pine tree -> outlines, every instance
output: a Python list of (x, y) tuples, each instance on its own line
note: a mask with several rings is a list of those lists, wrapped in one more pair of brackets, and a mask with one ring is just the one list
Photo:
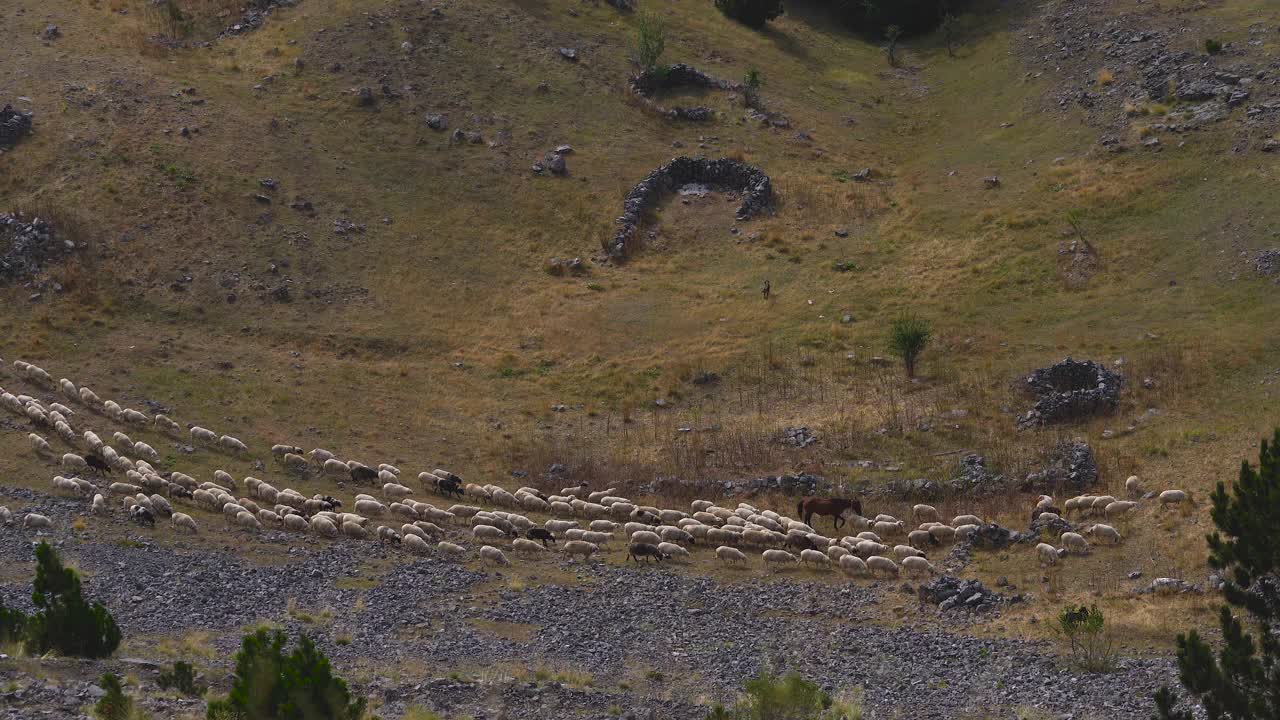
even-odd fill
[(207, 719), (235, 718), (241, 720), (356, 720), (363, 715), (366, 703), (364, 698), (353, 700), (345, 681), (333, 675), (329, 661), (307, 636), (301, 637), (295, 650), (288, 656), (284, 656), (285, 635), (279, 631), (271, 632), (263, 629), (243, 638), (241, 651), (237, 655), (232, 690), (226, 699), (210, 702), (207, 709)]
[[(1211, 497), (1213, 505), (1211, 516), (1218, 530), (1206, 538), (1210, 549), (1209, 564), (1224, 574), (1223, 594), (1229, 604), (1222, 607), (1220, 619), (1224, 645), (1217, 656), (1195, 630), (1178, 636), (1178, 660), (1181, 683), (1204, 707), (1209, 720), (1280, 720), (1280, 636), (1275, 625), (1280, 618), (1280, 485), (1280, 428), (1270, 444), (1263, 440), (1257, 469), (1243, 461), (1239, 478), (1229, 493), (1220, 481)], [(1177, 696), (1165, 687), (1155, 696), (1158, 720), (1192, 720), (1191, 712), (1177, 708)], [(1243, 609), (1257, 625), (1256, 638), (1246, 631), (1244, 622), (1232, 612), (1232, 607)]]
[(110, 656), (120, 644), (121, 633), (109, 611), (99, 603), (89, 604), (82, 596), (80, 578), (74, 570), (64, 567), (56, 552), (46, 543), (42, 542), (36, 549), (37, 563), (32, 599), (39, 611), (25, 621), (24, 632), (27, 652), (42, 654), (50, 650), (69, 656), (96, 658)]

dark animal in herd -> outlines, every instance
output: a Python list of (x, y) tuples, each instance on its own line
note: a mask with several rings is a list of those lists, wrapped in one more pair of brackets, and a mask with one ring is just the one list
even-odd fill
[(366, 466), (358, 465), (350, 469), (350, 475), (353, 482), (360, 483), (373, 483), (379, 479), (378, 471)]
[(549, 542), (556, 545), (556, 538), (548, 531), (541, 528), (530, 528), (526, 534), (527, 538), (531, 540), (540, 541), (545, 548)]
[(454, 495), (461, 499), (463, 496), (462, 479), (451, 475), (449, 477), (439, 478), (434, 481), (435, 489), (447, 497)]
[(85, 457), (86, 464), (95, 471), (104, 474), (111, 474), (111, 467), (105, 460), (95, 455), (90, 454)]
[(803, 497), (797, 506), (797, 514), (806, 525), (811, 525), (811, 520), (814, 515), (834, 517), (834, 527), (839, 529), (845, 520), (844, 515), (850, 512), (857, 515), (863, 515), (861, 502), (856, 499), (809, 497)]
[(671, 557), (667, 554), (662, 552), (657, 546), (647, 543), (634, 542), (629, 544), (628, 549), (628, 558), (636, 562), (640, 562), (639, 558), (645, 558), (646, 563), (651, 558), (658, 562)]
[(130, 520), (140, 525), (146, 525), (154, 527), (155, 523), (155, 519), (153, 513), (145, 507), (139, 505), (132, 508), (129, 513)]

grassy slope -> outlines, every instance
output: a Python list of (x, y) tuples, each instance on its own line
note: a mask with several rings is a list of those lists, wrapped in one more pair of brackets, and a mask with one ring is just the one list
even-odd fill
[[(17, 32), (19, 62), (0, 69), (0, 97), (32, 96), (40, 133), (0, 160), (0, 206), (47, 201), (93, 215), (98, 258), (69, 280), (71, 293), (35, 306), (21, 289), (5, 290), (0, 354), (31, 360), (130, 405), (148, 397), (172, 405), (178, 418), (238, 434), (259, 448), (277, 440), (330, 447), (349, 457), (453, 468), (465, 476), (499, 481), (514, 466), (536, 471), (554, 447), (576, 446), (643, 472), (742, 474), (817, 465), (811, 454), (730, 452), (733, 444), (792, 423), (817, 426), (828, 435), (825, 473), (857, 479), (892, 476), (844, 467), (847, 460), (869, 457), (904, 463), (906, 473), (941, 475), (952, 459), (931, 454), (963, 446), (1020, 463), (1058, 434), (1012, 434), (1010, 381), (1020, 372), (1063, 355), (1125, 360), (1133, 379), (1152, 373), (1159, 389), (1128, 396), (1123, 416), (1068, 430), (1096, 440), (1110, 483), (1138, 471), (1152, 487), (1186, 486), (1200, 494), (1233, 470), (1272, 423), (1274, 343), (1261, 331), (1278, 312), (1275, 288), (1243, 271), (1233, 240), (1254, 248), (1273, 227), (1265, 203), (1276, 169), (1268, 156), (1231, 159), (1226, 133), (1188, 134), (1158, 154), (1101, 155), (1083, 117), (1039, 114), (1050, 78), (1030, 78), (1011, 46), (1021, 11), (1005, 8), (970, 17), (961, 56), (953, 60), (926, 39), (908, 44), (907, 70), (889, 71), (879, 50), (802, 11), (757, 34), (725, 21), (706, 3), (661, 4), (673, 32), (667, 56), (733, 79), (755, 64), (765, 73), (765, 102), (791, 117), (791, 131), (739, 124), (735, 111), (711, 127), (669, 124), (640, 110), (621, 90), (633, 21), (609, 8), (565, 0), (442, 4), (443, 20), (416, 3), (308, 0), (255, 33), (205, 48), (161, 54), (138, 50), (140, 13), (56, 0), (42, 9), (65, 33), (49, 46), (35, 38), (45, 18), (5, 9)], [(655, 225), (659, 240), (625, 266), (595, 268), (588, 279), (551, 278), (541, 270), (546, 258), (595, 253), (631, 183), (677, 151), (740, 156), (772, 174), (780, 195), (777, 216), (733, 226), (730, 204), (671, 204)], [(1189, 528), (1140, 517), (1133, 542), (1064, 569), (1066, 593), (1138, 565), (1199, 577), (1204, 505)], [(919, 385), (901, 386), (862, 361), (882, 350), (884, 322), (909, 307), (934, 320), (940, 333)], [(1080, 208), (1104, 267), (1084, 291), (1066, 290), (1058, 275), (1058, 250), (1069, 209)], [(952, 428), (882, 435), (888, 382), (919, 415), (963, 407), (970, 415)], [(504, 147), (454, 146), (421, 123), (424, 112), (445, 112), (455, 127), (512, 132)], [(0, 434), (0, 471), (38, 487), (50, 472), (29, 458), (21, 433)], [(575, 146), (567, 180), (531, 176), (528, 164), (560, 142)], [(297, 301), (273, 305), (248, 283), (277, 284), (266, 265), (287, 258)], [(384, 76), (407, 96), (369, 110), (356, 108), (351, 92)], [(254, 224), (263, 207), (249, 198), (261, 176), (280, 180), (272, 225)], [(176, 460), (181, 470), (250, 472), (248, 465), (202, 454)], [(1132, 434), (1102, 442), (1102, 429), (1123, 427), (1151, 404), (1164, 414)], [(1227, 28), (1260, 11), (1228, 1), (1212, 11)], [(328, 304), (305, 298), (302, 289), (334, 291), (352, 284), (370, 289)], [(702, 391), (685, 382), (698, 367), (726, 375), (720, 387)], [(344, 239), (331, 231), (342, 208), (368, 231)], [(874, 185), (841, 182), (835, 175), (871, 166), (882, 176)], [(685, 442), (673, 429), (714, 423), (726, 432)], [(233, 305), (217, 281), (231, 271), (245, 276)], [(283, 206), (295, 194), (317, 203), (312, 220)], [(698, 457), (703, 441), (734, 460), (706, 467)], [(580, 48), (577, 65), (554, 54), (561, 44)], [(674, 410), (651, 413), (656, 396), (676, 400)], [(768, 277), (776, 299), (761, 303), (757, 288)], [(857, 272), (834, 273), (834, 260), (854, 260)], [(194, 277), (186, 293), (168, 289), (183, 274)], [(1000, 175), (1001, 189), (983, 190), (981, 177)]]

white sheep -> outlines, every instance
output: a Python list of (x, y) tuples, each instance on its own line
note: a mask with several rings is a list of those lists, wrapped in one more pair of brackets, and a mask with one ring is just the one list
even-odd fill
[(684, 560), (690, 559), (690, 553), (683, 547), (673, 543), (663, 542), (658, 545), (659, 551), (673, 559), (678, 558)]
[(983, 524), (983, 522), (978, 516), (970, 514), (956, 516), (949, 525), (956, 527), (964, 525), (972, 525), (979, 526)]
[(821, 567), (830, 570), (830, 558), (823, 552), (811, 549), (803, 549), (800, 554), (800, 559), (803, 564), (807, 565), (813, 563), (815, 567)]
[(170, 418), (162, 414), (157, 414), (153, 420), (153, 425), (160, 431), (172, 435), (179, 435), (181, 432), (181, 426)]
[(281, 444), (276, 444), (272, 446), (270, 451), (272, 455), (278, 458), (282, 458), (286, 455), (293, 454), (300, 457), (303, 453), (303, 451), (300, 447)]
[(1162, 507), (1183, 503), (1188, 500), (1189, 496), (1187, 492), (1182, 490), (1172, 489), (1163, 491), (1158, 496), (1158, 501)]
[(1073, 552), (1078, 552), (1081, 554), (1087, 554), (1089, 549), (1089, 545), (1086, 539), (1080, 534), (1073, 532), (1064, 532), (1060, 538), (1064, 547)]
[(1126, 479), (1125, 486), (1126, 490), (1131, 497), (1136, 497), (1140, 496), (1144, 493), (1139, 477), (1135, 475), (1131, 475)]
[(50, 444), (41, 435), (34, 433), (29, 433), (28, 438), (33, 450), (38, 454), (44, 455), (52, 451)]
[(932, 526), (928, 530), (929, 534), (933, 537), (936, 542), (940, 544), (944, 544), (952, 542), (956, 536), (956, 529), (950, 526), (940, 524)]
[(866, 559), (865, 563), (870, 573), (874, 574), (878, 572), (882, 572), (891, 577), (898, 577), (900, 570), (899, 565), (889, 558), (877, 555)]
[(97, 406), (101, 404), (100, 397), (87, 387), (81, 387), (79, 390), (79, 396), (81, 403), (90, 406)]
[(306, 532), (309, 526), (307, 519), (301, 515), (295, 514), (285, 514), (282, 521), (285, 529), (296, 532)]
[(859, 577), (864, 576), (868, 573), (868, 568), (865, 562), (860, 558), (851, 554), (840, 556), (838, 563), (842, 572), (852, 577)]
[(198, 533), (197, 525), (193, 518), (189, 515), (179, 512), (175, 512), (171, 518), (171, 522), (175, 528), (180, 528), (188, 531), (191, 533)]
[(73, 401), (79, 400), (80, 396), (76, 387), (69, 379), (61, 378), (58, 383), (61, 391), (65, 397)]
[(343, 535), (353, 539), (366, 539), (368, 535), (367, 531), (358, 523), (349, 521), (343, 521), (341, 528)]
[(262, 526), (257, 517), (246, 510), (242, 510), (235, 515), (234, 520), (237, 525), (244, 528), (254, 530), (261, 530)]
[(430, 546), (426, 539), (415, 534), (407, 534), (402, 536), (401, 545), (410, 551), (419, 554), (427, 554), (430, 550)]
[(335, 538), (340, 534), (337, 525), (331, 520), (325, 517), (317, 516), (310, 519), (310, 525), (313, 532), (324, 537)]
[(799, 559), (790, 553), (784, 550), (774, 549), (767, 549), (762, 554), (762, 559), (766, 568), (768, 568), (772, 565), (786, 564), (790, 565), (800, 563)]
[(450, 542), (441, 540), (436, 546), (437, 550), (442, 554), (456, 559), (465, 556), (466, 552), (465, 548)]
[(495, 547), (488, 545), (483, 545), (478, 552), (483, 564), (509, 565), (510, 563), (502, 551)]
[(913, 519), (916, 523), (920, 523), (928, 521), (933, 521), (935, 522), (939, 520), (939, 514), (936, 508), (932, 506), (923, 504), (915, 504), (912, 509), (912, 515)]
[(581, 537), (576, 539), (583, 540), (597, 545), (601, 547), (607, 546), (612, 539), (614, 534), (596, 531), (583, 531)]
[(905, 524), (900, 521), (877, 521), (872, 526), (874, 531), (879, 535), (885, 537), (904, 534), (905, 530)]
[(212, 444), (216, 443), (218, 439), (218, 435), (212, 431), (202, 427), (194, 425), (188, 430), (193, 444), (197, 445), (202, 444)]
[(95, 494), (92, 500), (91, 507), (91, 514), (98, 515), (104, 514), (107, 510), (105, 499), (102, 494)]
[(564, 544), (563, 549), (564, 553), (571, 556), (577, 555), (581, 555), (584, 561), (589, 559), (591, 555), (598, 552), (599, 548), (595, 544), (588, 542), (579, 540), (577, 541), (569, 541)]
[(718, 546), (715, 552), (718, 559), (723, 563), (739, 562), (745, 565), (747, 562), (747, 556), (739, 550), (733, 547), (727, 546)]
[(395, 499), (401, 499), (413, 494), (415, 492), (410, 488), (395, 482), (386, 482), (382, 488), (384, 497)]
[(247, 453), (249, 448), (240, 440), (231, 436), (225, 435), (221, 435), (218, 440), (219, 445), (224, 449), (233, 453)]
[(144, 425), (150, 422), (152, 418), (137, 410), (129, 408), (122, 411), (121, 417), (125, 422), (137, 425)]
[(512, 548), (515, 553), (520, 554), (537, 554), (547, 552), (547, 549), (541, 543), (524, 538), (517, 538), (512, 541)]
[(115, 420), (120, 421), (122, 418), (123, 409), (118, 403), (112, 400), (103, 401), (102, 407), (103, 413)]
[(357, 513), (379, 517), (387, 512), (387, 507), (378, 501), (370, 499), (359, 499), (354, 503), (354, 508)]
[(908, 557), (924, 557), (924, 553), (917, 549), (908, 545), (899, 544), (894, 546), (892, 549), (893, 556), (900, 561)]
[(658, 530), (659, 535), (663, 541), (683, 545), (692, 545), (694, 542), (694, 537), (688, 532), (677, 527), (671, 526), (661, 526)]
[(1138, 503), (1133, 501), (1116, 501), (1107, 505), (1104, 510), (1105, 517), (1109, 520), (1114, 520), (1115, 518), (1125, 514), (1137, 507)]
[(962, 542), (970, 540), (977, 531), (979, 526), (975, 524), (964, 525), (956, 526), (954, 535), (956, 542)]
[(88, 470), (89, 466), (85, 458), (77, 454), (71, 453), (65, 453), (61, 459), (61, 464), (64, 469), (73, 470)]
[(477, 540), (493, 540), (504, 541), (508, 538), (508, 534), (504, 530), (491, 525), (482, 524), (472, 527), (472, 536)]
[(1111, 544), (1118, 544), (1122, 539), (1120, 534), (1113, 526), (1102, 524), (1095, 524), (1084, 530), (1084, 533), (1089, 535), (1096, 540), (1105, 540)]
[(6, 506), (0, 506), (0, 524), (7, 525), (11, 524), (13, 519), (11, 511)]
[(275, 526), (279, 526), (283, 524), (283, 522), (280, 516), (272, 510), (264, 509), (259, 509), (256, 514), (256, 516), (260, 523), (264, 525)]
[(923, 557), (907, 557), (902, 559), (901, 565), (908, 575), (921, 574), (929, 575), (938, 573), (937, 569)]
[(1036, 547), (1036, 551), (1041, 565), (1047, 565), (1051, 566), (1056, 564), (1060, 557), (1057, 549), (1052, 545), (1045, 543), (1039, 543)]
[(639, 543), (648, 544), (656, 546), (664, 540), (655, 532), (644, 530), (638, 530), (630, 534), (630, 541), (633, 543)]

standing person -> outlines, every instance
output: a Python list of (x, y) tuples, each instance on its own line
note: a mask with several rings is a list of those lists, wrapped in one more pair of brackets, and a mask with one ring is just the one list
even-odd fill
[(770, 296), (771, 290), (771, 286), (770, 281), (766, 279), (761, 290), (763, 299), (768, 300)]

